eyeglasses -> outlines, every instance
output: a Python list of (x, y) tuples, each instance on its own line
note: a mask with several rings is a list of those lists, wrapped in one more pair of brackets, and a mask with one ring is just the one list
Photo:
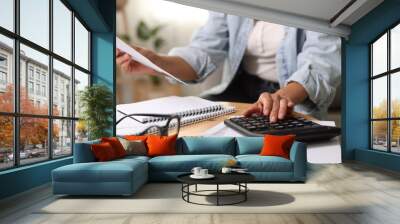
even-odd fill
[(156, 117), (161, 118), (163, 125), (153, 125), (146, 128), (146, 129), (139, 133), (136, 134), (139, 135), (154, 134), (158, 134), (162, 136), (174, 135), (174, 134), (178, 135), (180, 130), (181, 121), (181, 117), (177, 115), (154, 114), (153, 114), (129, 114), (124, 116), (116, 122), (116, 125), (126, 118), (129, 118), (134, 120), (143, 124), (143, 122), (135, 118), (137, 116)]

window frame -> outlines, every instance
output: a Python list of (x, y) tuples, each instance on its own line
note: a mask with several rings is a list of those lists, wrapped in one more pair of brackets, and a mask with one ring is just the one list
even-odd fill
[[(75, 69), (87, 74), (89, 78), (88, 86), (92, 85), (91, 53), (92, 47), (91, 41), (92, 31), (78, 14), (72, 8), (65, 0), (59, 0), (67, 9), (71, 11), (71, 55), (71, 59), (68, 59), (54, 52), (53, 37), (53, 23), (54, 19), (53, 14), (53, 0), (48, 0), (49, 6), (49, 45), (48, 49), (20, 35), (20, 0), (13, 0), (14, 19), (14, 30), (12, 31), (0, 26), (0, 34), (13, 40), (14, 47), (12, 54), (13, 60), (12, 68), (14, 83), (13, 112), (4, 112), (0, 111), (0, 116), (8, 117), (12, 117), (13, 121), (13, 166), (0, 168), (0, 172), (3, 171), (45, 162), (50, 160), (59, 159), (72, 156), (74, 151), (75, 135), (75, 130), (76, 122), (80, 118), (75, 116), (75, 109), (73, 106), (70, 116), (57, 116), (53, 114), (53, 70), (53, 59), (72, 67), (71, 68), (71, 78), (72, 106), (75, 102)], [(45, 94), (48, 96), (48, 113), (45, 115), (21, 113), (20, 108), (20, 64), (20, 45), (22, 44), (48, 56), (49, 60), (48, 67), (48, 81), (45, 89), (49, 92)], [(48, 124), (47, 149), (48, 154), (46, 158), (37, 162), (22, 164), (20, 160), (20, 118), (42, 118), (47, 119)], [(54, 150), (53, 141), (53, 123), (58, 120), (71, 121), (71, 153), (67, 155), (57, 156), (53, 155)], [(81, 23), (88, 32), (88, 62), (89, 60), (88, 70), (75, 63), (75, 18)], [(35, 86), (36, 80), (36, 70), (33, 70), (33, 81)], [(26, 72), (27, 81), (30, 80), (30, 73)], [(37, 83), (41, 83), (40, 75)]]
[[(391, 43), (391, 32), (395, 27), (400, 26), (400, 20), (399, 20), (386, 29), (368, 44), (369, 50), (369, 76), (368, 80), (369, 84), (369, 150), (384, 152), (394, 154), (400, 154), (400, 152), (393, 152), (392, 149), (392, 121), (400, 121), (400, 117), (392, 117), (391, 105), (392, 103), (391, 94), (392, 88), (391, 90), (392, 84), (391, 86), (392, 75), (396, 75), (400, 71), (400, 67), (391, 69), (391, 50), (392, 52)], [(373, 118), (373, 81), (382, 77), (386, 77), (387, 95), (387, 103), (386, 107), (387, 113), (385, 118)], [(386, 34), (387, 36), (387, 64), (386, 71), (382, 73), (374, 75), (373, 72), (373, 44), (378, 40)], [(373, 123), (377, 121), (387, 122), (387, 126), (386, 135), (387, 135), (386, 142), (386, 150), (381, 150), (374, 148)]]

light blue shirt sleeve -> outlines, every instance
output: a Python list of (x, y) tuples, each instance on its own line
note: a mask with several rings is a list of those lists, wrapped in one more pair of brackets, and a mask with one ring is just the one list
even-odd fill
[(200, 82), (206, 78), (210, 74), (223, 62), (227, 55), (228, 51), (229, 36), (226, 18), (227, 15), (222, 13), (210, 12), (210, 14), (206, 24), (199, 29), (194, 35), (190, 44), (184, 47), (173, 48), (169, 53), (170, 56), (179, 56), (189, 64), (195, 71), (198, 76), (196, 80), (192, 81), (193, 83)]
[(298, 55), (297, 60), (297, 70), (284, 82), (287, 84), (294, 81), (299, 83), (304, 87), (308, 94), (309, 99), (322, 111), (327, 109), (335, 97), (336, 89), (340, 83), (341, 79), (341, 41), (339, 37), (334, 36), (310, 31), (306, 31), (306, 40), (304, 43), (302, 50)]

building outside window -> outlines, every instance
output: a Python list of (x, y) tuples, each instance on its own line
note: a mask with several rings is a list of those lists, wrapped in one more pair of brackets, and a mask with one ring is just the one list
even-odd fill
[[(79, 92), (82, 88), (65, 88), (65, 86), (82, 85), (88, 86), (90, 82), (81, 83), (81, 80), (90, 80), (90, 33), (88, 29), (70, 8), (66, 6), (64, 1), (58, 0), (37, 0), (33, 1), (23, 0), (14, 5), (13, 1), (7, 1), (3, 4), (12, 4), (9, 8), (18, 7), (9, 13), (9, 17), (21, 17), (10, 19), (19, 21), (17, 29), (13, 29), (6, 32), (0, 29), (0, 82), (12, 87), (0, 92), (0, 105), (0, 122), (2, 126), (0, 133), (0, 170), (8, 169), (61, 157), (72, 155), (74, 142), (87, 139), (85, 126), (79, 123), (79, 114), (69, 105), (79, 102)], [(17, 77), (19, 81), (19, 88), (15, 88), (13, 69), (15, 65), (19, 67), (19, 73)], [(14, 53), (18, 55), (19, 61), (13, 61)], [(57, 102), (58, 97), (62, 94), (63, 103)], [(53, 79), (53, 89), (50, 89), (50, 78)], [(19, 112), (14, 111), (14, 104), (19, 108)], [(64, 85), (58, 85), (61, 79)], [(14, 91), (21, 91), (16, 95)], [(79, 77), (75, 76), (79, 71)], [(49, 24), (53, 25), (51, 30)], [(31, 134), (35, 132), (35, 137)], [(17, 53), (16, 49), (20, 49)]]
[(377, 150), (394, 153), (400, 153), (400, 93), (399, 89), (400, 83), (400, 25), (398, 24), (385, 32), (370, 44), (371, 66), (370, 78), (371, 112), (371, 147), (373, 150)]

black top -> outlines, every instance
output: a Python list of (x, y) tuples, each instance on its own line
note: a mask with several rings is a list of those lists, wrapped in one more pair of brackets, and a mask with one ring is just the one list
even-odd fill
[(191, 173), (187, 174), (178, 175), (177, 180), (183, 183), (190, 184), (227, 184), (246, 183), (251, 182), (255, 180), (254, 176), (250, 174), (235, 173), (221, 174), (223, 173), (212, 174), (216, 177), (209, 179), (194, 179), (190, 177)]

